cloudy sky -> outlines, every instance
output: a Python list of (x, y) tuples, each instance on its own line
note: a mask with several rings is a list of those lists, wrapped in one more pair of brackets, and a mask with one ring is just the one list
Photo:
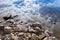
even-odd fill
[[(0, 13), (6, 12), (7, 10), (10, 11), (10, 10), (16, 12), (17, 10), (18, 14), (21, 10), (21, 12), (26, 10), (23, 9), (30, 10), (31, 9), (32, 11), (31, 7), (32, 8), (34, 9), (33, 12), (35, 9), (36, 7), (38, 9), (42, 6), (55, 6), (59, 7), (60, 5), (59, 6), (60, 2), (59, 0), (0, 0), (0, 11), (1, 9)], [(4, 10), (5, 10), (5, 11), (4, 12)]]
[[(15, 14), (15, 13), (21, 15), (22, 14), (29, 18), (32, 17), (33, 19), (32, 14), (36, 14), (35, 17), (37, 17), (39, 19), (40, 16), (40, 11), (39, 11), (43, 7), (45, 6), (45, 7), (60, 7), (60, 0), (0, 0), (0, 14), (3, 14), (4, 13), (4, 14), (11, 13)], [(43, 19), (44, 20), (44, 18), (40, 18), (41, 21)], [(39, 14), (38, 16), (37, 14)], [(37, 16), (36, 15), (37, 15)], [(48, 20), (49, 20), (49, 19)]]

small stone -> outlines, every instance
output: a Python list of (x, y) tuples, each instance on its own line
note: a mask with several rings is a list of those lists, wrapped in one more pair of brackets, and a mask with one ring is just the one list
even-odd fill
[(32, 39), (37, 40), (39, 39), (37, 35), (36, 34), (32, 34)]
[(0, 40), (3, 38), (1, 34), (0, 35)]
[(38, 24), (35, 23), (29, 26), (34, 27), (38, 27), (42, 29), (42, 26), (39, 24)]
[(41, 40), (45, 38), (46, 36), (43, 32), (40, 36), (39, 34), (39, 39), (41, 39)]
[(3, 22), (1, 21), (0, 21), (1, 24)]
[(7, 26), (7, 27), (4, 28), (4, 32), (7, 33), (11, 33), (12, 32), (12, 28)]
[(9, 19), (8, 21), (7, 19), (7, 22), (14, 23), (14, 20), (13, 19)]
[(45, 40), (49, 40), (49, 38), (45, 37), (47, 38), (42, 39)]
[(27, 38), (32, 37), (30, 33), (24, 33), (24, 37), (29, 37)]
[(2, 40), (1, 38), (0, 40)]
[(41, 31), (43, 30), (38, 27), (34, 28), (39, 32), (43, 32)]
[(20, 32), (20, 29), (17, 27), (13, 27), (13, 30), (16, 32)]
[(43, 39), (44, 40), (57, 40), (57, 38), (50, 36)]
[(6, 40), (11, 40), (12, 38), (11, 39), (11, 34), (8, 34), (4, 35), (3, 39)]
[(20, 36), (25, 35), (23, 34), (25, 33), (21, 32), (17, 35)]
[(0, 25), (0, 31), (3, 30), (4, 30), (4, 26), (2, 25)]
[(23, 25), (17, 25), (17, 26), (21, 32), (22, 31), (27, 32), (27, 28)]
[(30, 27), (29, 32), (35, 32), (37, 31), (32, 28), (31, 29)]
[(50, 36), (54, 33), (48, 30), (44, 30), (46, 31), (44, 32), (46, 36)]
[(6, 21), (4, 24), (4, 26), (9, 26), (13, 24), (9, 21)]
[(13, 34), (14, 33), (11, 33), (12, 37), (13, 40), (18, 40), (18, 36)]

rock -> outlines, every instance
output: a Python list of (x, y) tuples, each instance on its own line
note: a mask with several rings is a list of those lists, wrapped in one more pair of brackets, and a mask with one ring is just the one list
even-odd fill
[(23, 34), (25, 33), (21, 32), (17, 34), (19, 35), (17, 36), (20, 36), (25, 35)]
[(32, 28), (31, 29), (30, 27), (29, 32), (35, 32), (37, 31)]
[(12, 16), (13, 18), (18, 17), (18, 15), (14, 15)]
[(32, 39), (35, 40), (39, 40), (39, 39), (37, 35), (33, 33), (32, 35)]
[(17, 25), (17, 26), (20, 30), (21, 31), (27, 32), (28, 29), (23, 25)]
[(4, 16), (3, 18), (5, 21), (9, 19), (12, 19), (12, 15), (8, 16)]
[(50, 36), (54, 33), (48, 30), (45, 30), (44, 32), (46, 36)]
[(54, 37), (47, 37), (42, 40), (58, 40)]
[(0, 40), (2, 40), (1, 38)]
[(4, 31), (4, 25), (0, 25), (0, 32), (1, 30)]
[(11, 34), (8, 34), (4, 35), (4, 36), (3, 40), (11, 40), (12, 39)]
[(6, 27), (4, 27), (4, 33), (11, 33), (12, 32), (12, 28), (8, 26)]
[(12, 32), (11, 34), (12, 40), (18, 40), (18, 36), (13, 34)]
[(31, 37), (33, 36), (29, 33), (25, 33), (24, 36), (27, 37)]
[(23, 32), (21, 31), (26, 32), (27, 31), (26, 27), (22, 25), (18, 25), (15, 27), (13, 27), (13, 30), (16, 32)]
[(14, 20), (13, 19), (9, 19), (9, 20), (6, 21), (13, 24), (14, 22)]
[(4, 26), (9, 26), (13, 24), (15, 22), (11, 22), (14, 20), (11, 21), (10, 19), (8, 20), (4, 23)]
[(25, 40), (27, 39), (23, 36), (21, 36), (17, 39), (20, 40)]
[(39, 24), (38, 24), (35, 23), (29, 26), (34, 27), (38, 27), (42, 29), (42, 26)]
[(43, 33), (40, 35), (39, 34), (39, 39), (42, 40), (47, 36)]
[(39, 32), (43, 32), (41, 31), (43, 30), (38, 27), (34, 28)]
[(3, 35), (0, 35), (0, 40), (2, 36)]
[(0, 21), (1, 24), (3, 21)]
[(20, 32), (21, 30), (17, 27), (13, 27), (14, 32)]

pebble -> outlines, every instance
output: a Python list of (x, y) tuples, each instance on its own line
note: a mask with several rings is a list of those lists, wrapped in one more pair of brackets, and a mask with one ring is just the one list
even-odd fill
[(43, 32), (40, 36), (39, 34), (39, 39), (41, 40), (45, 38), (46, 36)]
[(0, 38), (0, 40), (1, 40), (1, 39)]
[(20, 36), (25, 35), (23, 34), (25, 33), (21, 32), (17, 34), (19, 35), (17, 36)]
[(0, 25), (0, 31), (3, 30), (4, 30), (4, 25)]
[(21, 30), (17, 27), (13, 27), (14, 32), (20, 32)]
[(39, 39), (37, 35), (36, 34), (32, 34), (32, 39), (37, 40)]
[(47, 37), (42, 40), (57, 40), (57, 38), (53, 37), (49, 36), (51, 37)]
[(37, 31), (32, 28), (31, 29), (30, 27), (29, 32), (35, 32)]
[(12, 32), (12, 28), (8, 26), (6, 27), (4, 27), (4, 32), (7, 33), (11, 33)]

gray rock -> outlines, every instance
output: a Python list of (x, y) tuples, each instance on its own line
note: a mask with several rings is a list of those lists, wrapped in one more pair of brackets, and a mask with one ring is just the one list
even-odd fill
[(4, 27), (4, 33), (11, 33), (12, 32), (12, 28), (8, 26), (6, 27)]

